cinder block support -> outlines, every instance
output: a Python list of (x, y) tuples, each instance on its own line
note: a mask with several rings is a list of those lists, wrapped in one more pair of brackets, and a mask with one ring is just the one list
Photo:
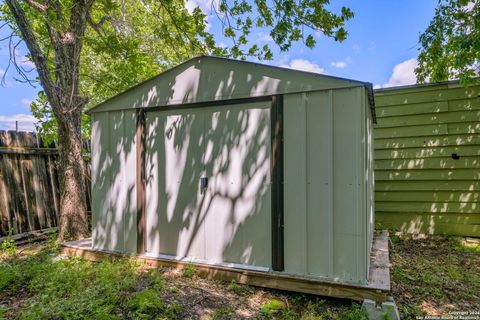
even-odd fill
[(362, 307), (367, 313), (370, 320), (382, 320), (386, 319), (393, 320), (400, 320), (398, 309), (392, 297), (389, 297), (384, 303), (378, 304), (374, 301), (366, 298), (363, 302)]

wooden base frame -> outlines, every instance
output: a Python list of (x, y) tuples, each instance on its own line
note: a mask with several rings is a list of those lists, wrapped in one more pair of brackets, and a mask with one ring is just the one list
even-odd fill
[[(386, 301), (390, 288), (388, 244), (388, 233), (384, 231), (376, 234), (373, 242), (370, 266), (369, 283), (364, 285), (311, 277), (292, 275), (274, 271), (268, 272), (257, 271), (214, 265), (195, 263), (197, 274), (203, 278), (227, 281), (233, 280), (238, 283), (261, 287), (306, 293), (361, 301), (365, 299), (370, 299), (380, 303)], [(125, 258), (129, 258), (133, 260), (150, 266), (167, 267), (182, 269), (188, 262), (177, 260), (147, 257), (143, 255), (127, 256), (120, 254), (92, 249), (91, 238), (62, 243), (62, 254), (79, 257), (91, 261), (114, 260)]]

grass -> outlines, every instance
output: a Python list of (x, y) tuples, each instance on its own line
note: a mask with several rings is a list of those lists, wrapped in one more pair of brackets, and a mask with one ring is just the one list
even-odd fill
[[(346, 300), (334, 299), (251, 287), (233, 282), (209, 281), (198, 277), (194, 265), (188, 265), (182, 270), (153, 268), (126, 260), (94, 263), (75, 258), (66, 258), (58, 255), (58, 243), (53, 238), (47, 242), (27, 245), (18, 248), (10, 242), (0, 248), (0, 319), (213, 319), (300, 319), (307, 320), (338, 319), (367, 319), (359, 304)], [(437, 238), (417, 239), (393, 236), (391, 253), (392, 271), (392, 290), (403, 320), (420, 316), (445, 314), (451, 311), (471, 311), (480, 309), (480, 247), (478, 243), (465, 241), (458, 238)]]
[(476, 241), (467, 241), (463, 238), (447, 237), (433, 237), (416, 239), (410, 236), (391, 236), (393, 248), (390, 257), (392, 265), (391, 275), (392, 279), (392, 291), (400, 312), (402, 319), (415, 319), (416, 317), (448, 315), (450, 311), (471, 311), (480, 310), (480, 243)]
[(11, 242), (0, 256), (0, 319), (177, 319), (309, 319), (360, 319), (364, 316), (358, 304), (347, 300), (333, 299), (325, 300), (315, 296), (255, 288), (232, 282), (209, 281), (198, 277), (194, 265), (188, 265), (182, 270), (154, 268), (124, 260), (112, 262), (106, 261), (95, 263), (76, 258), (67, 258), (58, 255), (58, 245), (53, 238), (47, 242), (28, 245), (12, 249)]

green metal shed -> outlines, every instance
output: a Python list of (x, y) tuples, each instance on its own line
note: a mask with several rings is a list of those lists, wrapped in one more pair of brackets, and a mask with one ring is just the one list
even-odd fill
[(92, 123), (92, 177), (93, 247), (98, 250), (134, 254), (259, 271), (337, 280), (353, 283), (367, 284), (374, 220), (374, 195), (372, 130), (375, 114), (371, 85), (367, 83), (254, 63), (207, 56), (200, 56), (183, 63), (91, 109)]

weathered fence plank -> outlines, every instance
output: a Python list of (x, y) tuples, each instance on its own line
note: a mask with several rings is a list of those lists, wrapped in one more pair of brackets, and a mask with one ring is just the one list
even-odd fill
[[(50, 146), (46, 149), (41, 139), (33, 133), (26, 132), (0, 131), (0, 236), (4, 236), (11, 232), (17, 234), (56, 227), (59, 215), (59, 185), (56, 161), (59, 152)], [(90, 209), (90, 188), (89, 167), (87, 164), (87, 208)], [(89, 143), (85, 142), (84, 146), (88, 149)]]

